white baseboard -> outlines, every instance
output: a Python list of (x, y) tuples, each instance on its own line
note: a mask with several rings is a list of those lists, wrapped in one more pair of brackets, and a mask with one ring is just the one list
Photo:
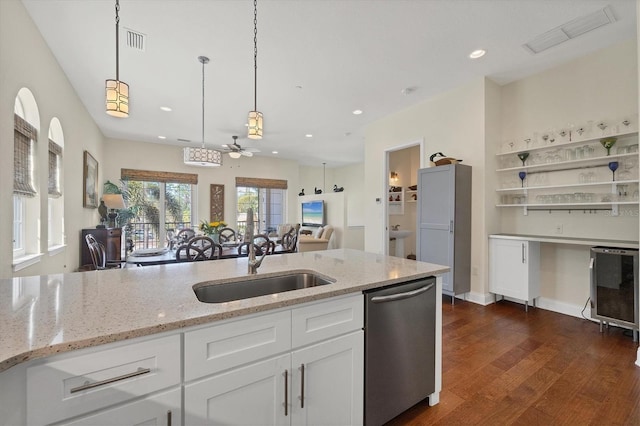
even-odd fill
[(483, 293), (469, 292), (464, 295), (466, 296), (464, 299), (471, 302), (485, 306), (495, 302), (495, 296), (491, 293)]

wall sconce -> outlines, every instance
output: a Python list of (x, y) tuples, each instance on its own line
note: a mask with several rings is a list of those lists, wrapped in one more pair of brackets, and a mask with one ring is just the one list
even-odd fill
[(390, 174), (390, 180), (394, 182), (397, 182), (399, 178), (398, 177), (398, 173), (394, 171), (391, 171)]

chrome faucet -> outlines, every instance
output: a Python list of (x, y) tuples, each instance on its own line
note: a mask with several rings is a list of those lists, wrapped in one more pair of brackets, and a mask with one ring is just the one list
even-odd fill
[(248, 274), (256, 274), (268, 250), (265, 250), (260, 259), (256, 260), (255, 250), (255, 246), (253, 242), (254, 232), (254, 227), (253, 212), (252, 208), (248, 208), (246, 213), (247, 217), (247, 221), (244, 241), (247, 242), (248, 260)]

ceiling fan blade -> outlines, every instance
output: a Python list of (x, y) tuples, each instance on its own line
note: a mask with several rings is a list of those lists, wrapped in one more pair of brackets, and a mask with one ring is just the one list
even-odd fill
[(255, 148), (244, 148), (245, 151), (249, 152), (256, 153), (260, 152), (260, 150)]
[(240, 152), (242, 153), (241, 154), (248, 157), (252, 157), (254, 153), (244, 150)]
[(224, 144), (222, 144), (221, 147), (228, 150), (231, 149), (229, 146), (230, 145)]

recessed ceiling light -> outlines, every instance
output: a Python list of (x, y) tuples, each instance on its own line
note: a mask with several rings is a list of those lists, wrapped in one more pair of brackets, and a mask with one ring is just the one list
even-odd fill
[(166, 136), (158, 136), (158, 138), (163, 140), (166, 139)]
[(278, 151), (272, 151), (272, 154), (278, 154)]
[(314, 136), (311, 134), (306, 134), (305, 137), (307, 138), (311, 138)]
[(473, 51), (469, 54), (469, 58), (474, 59), (480, 58), (486, 54), (486, 51), (482, 49), (478, 49)]
[(172, 110), (172, 108), (165, 106), (160, 107), (161, 110), (167, 112), (171, 112)]
[(363, 111), (358, 109), (357, 109), (351, 112), (355, 115), (359, 115), (363, 113)]

